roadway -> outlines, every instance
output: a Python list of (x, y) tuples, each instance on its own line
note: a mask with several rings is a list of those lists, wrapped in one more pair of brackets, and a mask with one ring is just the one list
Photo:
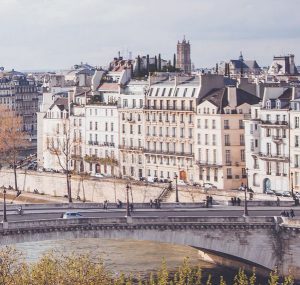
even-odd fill
[[(220, 216), (224, 217), (229, 216), (243, 216), (243, 207), (237, 207), (239, 206), (232, 207), (228, 207), (216, 207), (207, 209), (205, 208), (182, 208), (160, 209), (136, 209), (132, 214), (133, 217), (146, 216), (148, 217), (153, 216), (157, 217), (178, 216), (185, 217), (191, 216), (195, 217), (212, 216)], [(17, 210), (7, 210), (7, 221), (14, 221), (50, 219), (59, 219), (63, 213), (67, 212), (67, 209), (25, 209), (22, 215), (17, 214)], [(105, 217), (109, 218), (118, 217), (124, 217), (126, 213), (126, 209), (108, 209), (106, 210), (97, 208), (80, 209), (73, 208), (69, 210), (73, 212), (79, 212), (84, 217)], [(249, 216), (280, 216), (281, 211), (290, 209), (291, 208), (275, 207), (262, 208), (254, 207), (249, 209), (248, 208)], [(300, 217), (300, 209), (294, 207), (294, 210), (296, 217)], [(0, 211), (0, 217), (4, 214)]]

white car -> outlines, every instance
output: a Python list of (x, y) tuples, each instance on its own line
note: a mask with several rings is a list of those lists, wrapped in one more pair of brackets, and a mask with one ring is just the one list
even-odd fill
[(182, 180), (178, 180), (177, 183), (179, 185), (184, 186), (187, 184)]
[(82, 215), (80, 213), (76, 212), (65, 212), (62, 217), (64, 219), (71, 219), (78, 218), (82, 218)]
[(211, 183), (205, 183), (204, 182), (203, 187), (205, 190), (217, 189), (217, 187)]
[(98, 178), (103, 178), (104, 176), (100, 173), (92, 173), (91, 176)]

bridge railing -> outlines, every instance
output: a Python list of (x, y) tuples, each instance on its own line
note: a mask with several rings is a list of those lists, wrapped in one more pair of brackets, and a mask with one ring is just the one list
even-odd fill
[[(166, 217), (158, 217), (154, 216), (150, 217), (146, 216), (144, 217), (141, 216), (137, 217), (132, 217), (132, 221), (131, 224), (148, 225), (154, 225), (161, 224), (159, 225), (180, 224), (188, 224), (219, 225), (230, 224), (234, 225), (241, 224), (274, 224), (274, 217), (247, 217), (246, 219), (243, 217), (206, 217), (184, 216), (182, 217), (178, 216), (174, 217), (170, 216)], [(67, 228), (75, 226), (85, 226), (92, 225), (90, 226), (103, 225), (127, 225), (127, 221), (126, 217), (109, 218), (101, 217), (97, 217), (93, 218), (89, 217), (88, 218), (70, 219), (51, 219), (23, 221), (19, 221), (9, 222), (6, 227), (6, 229), (16, 230), (20, 229), (32, 229)], [(3, 230), (3, 225), (1, 222), (0, 226), (0, 230)]]

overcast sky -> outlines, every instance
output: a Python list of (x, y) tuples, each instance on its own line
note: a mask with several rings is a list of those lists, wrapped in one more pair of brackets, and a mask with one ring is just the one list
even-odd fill
[(47, 69), (59, 69), (68, 67), (81, 62), (87, 62), (93, 65), (104, 66), (120, 51), (132, 51), (133, 55), (146, 54), (154, 55), (160, 53), (164, 59), (171, 59), (176, 49), (177, 40), (182, 40), (184, 34), (190, 42), (192, 61), (196, 67), (213, 67), (217, 61), (237, 58), (242, 50), (245, 59), (256, 59), (260, 65), (270, 65), (273, 55), (294, 53), (296, 63), (300, 65), (300, 0), (156, 0), (0, 0), (0, 65), (8, 69), (14, 68), (18, 70)]

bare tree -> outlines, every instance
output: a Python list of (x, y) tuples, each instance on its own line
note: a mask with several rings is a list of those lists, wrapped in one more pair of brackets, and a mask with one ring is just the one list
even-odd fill
[(58, 134), (54, 137), (52, 137), (50, 141), (47, 141), (47, 147), (51, 154), (55, 156), (59, 165), (66, 177), (67, 187), (68, 201), (72, 204), (72, 200), (71, 177), (71, 170), (72, 148), (75, 143), (74, 139), (71, 138), (71, 134), (70, 127), (68, 119), (63, 119), (59, 125), (61, 125), (63, 130), (59, 131), (59, 129), (55, 132)]
[(6, 108), (6, 106), (0, 105), (0, 150), (1, 160), (6, 163), (10, 165), (13, 169), (14, 173), (14, 178), (15, 190), (18, 191), (17, 177), (17, 173), (16, 171), (18, 159), (21, 151), (25, 149), (29, 144), (28, 135), (23, 129), (23, 120), (21, 116), (17, 116), (15, 112)]

